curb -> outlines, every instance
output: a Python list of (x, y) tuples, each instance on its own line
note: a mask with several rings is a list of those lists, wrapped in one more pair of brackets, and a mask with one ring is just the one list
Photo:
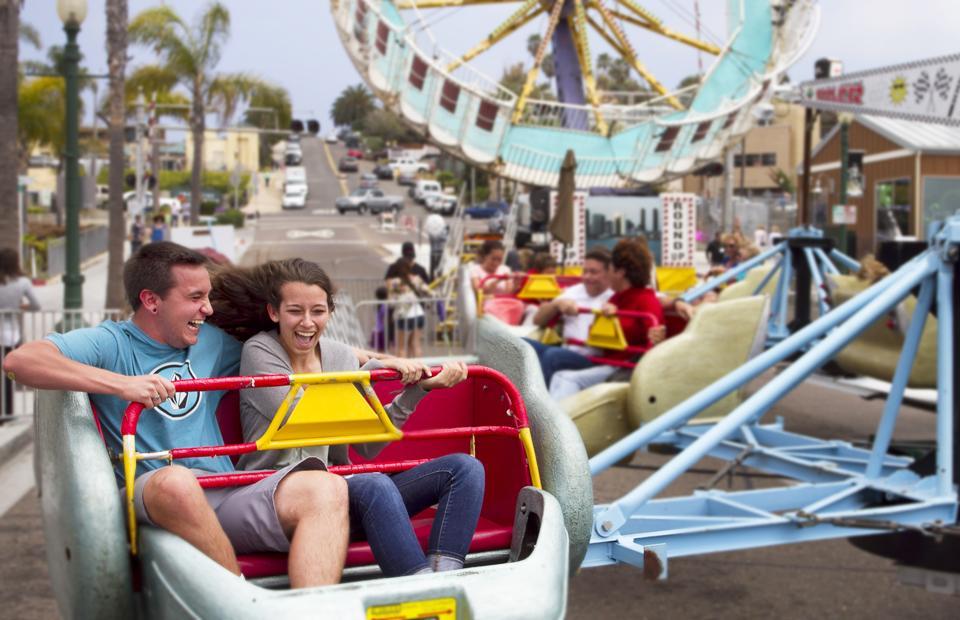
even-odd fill
[(2, 467), (12, 458), (17, 455), (29, 444), (33, 441), (33, 417), (28, 418), (20, 418), (15, 421), (9, 422), (0, 427), (0, 467)]
[[(31, 281), (34, 286), (41, 286), (59, 283), (65, 274), (58, 274), (47, 278), (31, 278)], [(81, 273), (92, 264), (108, 256), (108, 252), (104, 251), (80, 263), (80, 269)]]

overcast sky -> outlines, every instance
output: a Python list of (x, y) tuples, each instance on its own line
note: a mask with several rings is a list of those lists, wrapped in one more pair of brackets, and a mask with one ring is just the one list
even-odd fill
[[(248, 71), (284, 86), (291, 93), (295, 116), (319, 118), (326, 131), (331, 104), (342, 88), (361, 81), (337, 37), (328, 0), (225, 0), (232, 17), (231, 34), (219, 66), (222, 71)], [(795, 82), (811, 78), (814, 59), (825, 56), (842, 59), (848, 72), (960, 52), (955, 35), (960, 18), (960, 0), (823, 0), (823, 21), (812, 48), (789, 73)], [(481, 40), (520, 4), (425, 11), (421, 12), (439, 46), (459, 54)], [(697, 72), (698, 56), (689, 48), (645, 33), (630, 31), (629, 35), (639, 56), (665, 84), (673, 88), (684, 76)], [(498, 79), (504, 67), (519, 60), (530, 61), (524, 45), (529, 34), (544, 30), (544, 16), (474, 61), (475, 66), (493, 79)], [(104, 0), (89, 0), (89, 12), (79, 37), (86, 65), (92, 73), (106, 73)], [(27, 0), (21, 18), (39, 30), (44, 46), (62, 43), (65, 36), (55, 10), (55, 0)], [(696, 33), (690, 16), (694, 0), (643, 0), (639, 3), (661, 17), (666, 25), (683, 32)], [(711, 39), (709, 32), (721, 38), (726, 28), (723, 0), (699, 0), (703, 38)], [(205, 4), (196, 0), (167, 0), (186, 21), (193, 22)], [(131, 47), (131, 68), (150, 62), (149, 50)], [(156, 0), (129, 0), (131, 18), (145, 8), (161, 4)], [(21, 44), (21, 58), (43, 58), (43, 53)], [(592, 43), (594, 56), (604, 50), (601, 40)], [(701, 59), (709, 67), (711, 56)]]

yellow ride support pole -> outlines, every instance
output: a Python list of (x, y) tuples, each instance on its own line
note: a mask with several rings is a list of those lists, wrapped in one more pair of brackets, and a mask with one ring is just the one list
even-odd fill
[(582, 0), (575, 0), (575, 11), (573, 19), (568, 19), (573, 36), (576, 50), (584, 81), (587, 97), (593, 107), (598, 131), (604, 135), (608, 135), (608, 126), (600, 110), (600, 103), (592, 68), (592, 63), (585, 19), (585, 12)]
[[(639, 61), (632, 46), (605, 5), (595, 0), (589, 0), (589, 6), (599, 12), (602, 18), (618, 43), (615, 47), (624, 57), (624, 58), (634, 69), (655, 91), (664, 96), (670, 105), (679, 110), (684, 110), (683, 105), (674, 97), (670, 95), (668, 89)], [(607, 33), (602, 28), (597, 30), (607, 41), (612, 43)], [(596, 23), (591, 24), (597, 29)]]
[[(485, 39), (467, 52), (460, 58), (449, 64), (446, 68), (447, 72), (452, 72), (463, 64), (468, 62), (531, 21), (546, 10), (540, 4), (539, 0), (528, 0), (528, 1), (490, 33)], [(530, 12), (531, 8), (536, 10)]]
[(565, 3), (561, 1), (557, 1), (552, 8), (547, 28), (542, 38), (534, 58), (534, 62), (533, 66), (527, 75), (524, 86), (517, 101), (512, 120), (515, 124), (520, 122), (524, 108), (535, 83), (542, 61), (546, 53), (547, 47), (561, 15), (563, 7)]
[(674, 31), (663, 26), (660, 20), (631, 0), (619, 0), (621, 4), (637, 15), (639, 18), (621, 13), (612, 9), (608, 9), (612, 14), (633, 24), (708, 53), (718, 56), (722, 51), (720, 47)]

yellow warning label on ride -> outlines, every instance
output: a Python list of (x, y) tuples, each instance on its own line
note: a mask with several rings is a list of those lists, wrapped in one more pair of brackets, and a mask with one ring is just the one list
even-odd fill
[(366, 616), (367, 620), (456, 620), (456, 598), (442, 598), (369, 607)]

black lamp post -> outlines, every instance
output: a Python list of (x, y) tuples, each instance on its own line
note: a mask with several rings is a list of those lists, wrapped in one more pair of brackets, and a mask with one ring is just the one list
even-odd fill
[[(87, 14), (87, 0), (57, 0), (57, 11), (67, 35), (67, 43), (64, 50), (63, 63), (66, 97), (66, 114), (65, 123), (66, 141), (64, 157), (65, 162), (66, 210), (66, 272), (64, 278), (64, 310), (80, 310), (82, 306), (82, 284), (84, 279), (80, 271), (79, 235), (80, 185), (78, 164), (79, 160), (78, 119), (79, 102), (78, 87), (78, 67), (80, 56), (76, 40), (81, 25)], [(65, 327), (71, 327), (73, 322), (70, 318), (65, 317)]]

